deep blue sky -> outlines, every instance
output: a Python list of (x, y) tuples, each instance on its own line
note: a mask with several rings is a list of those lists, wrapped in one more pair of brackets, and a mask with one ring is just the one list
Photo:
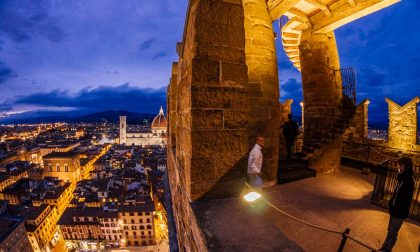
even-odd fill
[[(127, 0), (123, 1), (111, 0), (92, 1), (76, 0), (35, 1), (31, 0), (0, 0), (0, 113), (14, 113), (33, 110), (73, 111), (84, 110), (127, 109), (142, 112), (157, 112), (160, 105), (165, 103), (165, 88), (169, 81), (171, 62), (177, 60), (175, 46), (182, 36), (187, 0)], [(370, 121), (386, 121), (387, 109), (384, 98), (389, 97), (402, 105), (420, 93), (419, 78), (417, 74), (420, 69), (420, 30), (416, 14), (420, 12), (420, 0), (405, 0), (393, 6), (340, 28), (336, 32), (342, 66), (356, 67), (358, 71), (358, 100), (370, 98)], [(279, 71), (281, 87), (281, 99), (294, 98), (294, 111), (298, 114), (301, 95), (300, 74), (287, 59), (278, 39)]]

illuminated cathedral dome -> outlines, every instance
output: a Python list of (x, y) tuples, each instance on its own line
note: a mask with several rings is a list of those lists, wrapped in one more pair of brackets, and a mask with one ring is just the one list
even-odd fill
[(167, 125), (167, 123), (163, 110), (162, 106), (161, 106), (159, 114), (156, 116), (152, 122), (151, 127), (153, 129), (166, 129)]

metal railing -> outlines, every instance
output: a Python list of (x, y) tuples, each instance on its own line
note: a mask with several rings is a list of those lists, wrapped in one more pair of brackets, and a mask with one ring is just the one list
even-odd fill
[[(383, 164), (378, 166), (376, 170), (376, 176), (374, 188), (371, 199), (371, 202), (375, 204), (383, 207), (388, 208), (388, 204), (398, 183), (397, 177), (398, 173), (398, 161), (389, 160)], [(416, 165), (413, 167), (414, 183), (414, 192), (409, 212), (409, 217), (415, 220), (420, 222), (420, 166)]]
[(357, 82), (356, 69), (354, 68), (343, 68), (341, 69), (340, 70), (341, 74), (342, 86), (342, 96), (343, 94), (342, 103), (342, 114), (343, 118), (348, 119), (352, 118), (355, 112), (356, 106), (356, 86)]
[[(389, 160), (393, 161), (397, 161), (403, 155), (403, 151), (401, 149), (389, 147), (384, 145), (369, 141), (364, 143), (360, 143), (348, 141), (343, 141), (342, 157), (353, 160), (368, 164), (376, 165), (385, 163)], [(413, 162), (420, 165), (420, 152), (410, 151), (405, 151), (404, 155), (412, 158)]]
[(305, 122), (304, 129), (304, 145), (310, 148), (319, 148), (321, 144), (335, 138), (335, 134), (342, 134), (350, 121), (354, 116), (356, 112), (356, 85), (357, 83), (356, 68), (343, 68), (335, 71), (340, 71), (342, 88), (342, 96), (340, 108), (325, 108), (324, 112), (316, 116), (318, 117), (313, 117), (307, 122)]
[[(369, 143), (356, 143), (344, 141), (344, 144), (342, 152), (342, 161), (351, 166), (362, 169), (368, 169), (373, 171), (376, 175), (374, 187), (371, 199), (371, 202), (382, 207), (388, 208), (388, 203), (391, 198), (397, 184), (398, 166), (398, 159), (403, 156), (403, 152), (398, 149), (384, 146), (380, 146)], [(405, 156), (411, 156), (414, 162), (413, 172), (415, 185), (415, 189), (410, 209), (409, 216), (412, 219), (420, 222), (420, 153), (404, 153)]]

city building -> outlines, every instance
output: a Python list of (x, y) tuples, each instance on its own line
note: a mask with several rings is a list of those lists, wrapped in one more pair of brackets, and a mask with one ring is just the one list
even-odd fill
[(23, 217), (11, 216), (0, 216), (0, 252), (18, 251), (21, 252), (31, 252), (32, 250), (31, 246), (28, 239), (26, 235), (25, 224)]
[(40, 152), (41, 157), (45, 157), (44, 156), (53, 152), (68, 152), (74, 148), (80, 145), (80, 143), (78, 142), (70, 141), (66, 141), (61, 143), (55, 144), (39, 144)]
[(78, 153), (71, 151), (66, 152), (53, 152), (43, 156), (44, 168), (44, 177), (57, 177), (65, 181), (71, 182), (72, 184), (76, 184), (81, 178), (80, 158)]
[(44, 204), (48, 204), (56, 207), (57, 212), (58, 216), (61, 216), (66, 208), (73, 197), (71, 184), (69, 182), (65, 182), (56, 178), (44, 178), (39, 184), (39, 186), (32, 190), (31, 197), (32, 195), (32, 205), (37, 206)]
[(16, 182), (22, 178), (28, 178), (28, 171), (29, 171), (37, 166), (35, 165), (25, 161), (15, 161), (13, 162), (8, 164), (4, 167), (0, 167), (0, 192), (7, 188), (9, 186)]
[(31, 191), (37, 187), (40, 182), (29, 178), (23, 178), (5, 188), (0, 194), (0, 199), (8, 202), (8, 204), (15, 205), (19, 205), (23, 203), (24, 202), (28, 203), (30, 201), (31, 195)]
[(31, 245), (34, 251), (41, 251), (46, 248), (53, 247), (55, 244), (56, 239), (53, 238), (59, 236), (58, 230), (56, 226), (57, 216), (57, 211), (56, 207), (47, 204), (43, 204), (39, 206), (33, 206), (28, 213), (26, 217), (26, 225), (27, 235), (29, 239)]
[(150, 198), (144, 197), (137, 197), (133, 199), (125, 201), (124, 203), (118, 206), (118, 215), (119, 219), (123, 228), (123, 234), (124, 240), (122, 240), (122, 246), (143, 246), (152, 245), (156, 244), (155, 238), (154, 213), (155, 208), (153, 203)]
[(101, 227), (99, 217), (101, 213), (101, 209), (94, 207), (77, 207), (75, 208), (67, 208), (57, 224), (60, 228), (62, 234), (67, 243), (77, 243), (79, 248), (88, 249), (99, 249), (102, 240), (103, 240)]
[(143, 146), (150, 145), (162, 145), (166, 144), (166, 134), (167, 122), (164, 113), (163, 109), (161, 106), (159, 113), (152, 122), (150, 130), (142, 132), (127, 132), (127, 120), (126, 116), (120, 116), (120, 134), (119, 141), (120, 139), (120, 144), (124, 144), (128, 146), (135, 145)]

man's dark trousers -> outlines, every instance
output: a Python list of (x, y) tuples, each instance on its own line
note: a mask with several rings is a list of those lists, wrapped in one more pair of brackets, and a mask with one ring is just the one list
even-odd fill
[(287, 158), (291, 159), (290, 158), (292, 157), (292, 150), (296, 139), (294, 138), (290, 138), (286, 137), (286, 144), (287, 154)]

